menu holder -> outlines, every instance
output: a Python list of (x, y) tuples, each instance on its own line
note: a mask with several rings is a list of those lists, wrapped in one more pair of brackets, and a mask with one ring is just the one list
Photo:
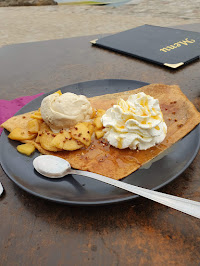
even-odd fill
[(123, 54), (138, 58), (144, 60), (163, 66), (175, 69), (179, 67), (184, 66), (200, 58), (200, 33), (196, 32), (189, 31), (157, 26), (148, 25), (144, 25), (125, 31), (121, 32), (98, 39), (91, 41), (93, 45), (114, 51)]

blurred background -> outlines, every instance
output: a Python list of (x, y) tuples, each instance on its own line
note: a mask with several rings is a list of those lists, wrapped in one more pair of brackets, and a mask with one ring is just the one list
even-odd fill
[(11, 44), (64, 38), (105, 33), (114, 33), (129, 29), (140, 25), (147, 24), (162, 26), (168, 26), (195, 23), (200, 23), (200, 0), (130, 0), (88, 0), (84, 1), (76, 0), (6, 0), (0, 0), (0, 16), (1, 20), (0, 27), (0, 46)]

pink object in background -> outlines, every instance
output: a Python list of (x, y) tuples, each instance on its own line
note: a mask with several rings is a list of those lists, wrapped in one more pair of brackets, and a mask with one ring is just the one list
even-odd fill
[[(0, 124), (1, 124), (7, 120), (11, 117), (25, 105), (34, 99), (42, 95), (44, 93), (42, 93), (30, 96), (28, 96), (20, 97), (9, 101), (0, 99)], [(0, 128), (0, 135), (3, 130), (3, 128)]]

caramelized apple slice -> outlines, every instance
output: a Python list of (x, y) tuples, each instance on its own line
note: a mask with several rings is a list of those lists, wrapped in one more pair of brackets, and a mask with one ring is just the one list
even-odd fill
[(52, 140), (51, 145), (52, 145), (60, 149), (71, 151), (79, 149), (84, 146), (83, 144), (78, 142), (77, 140), (73, 139), (72, 138), (71, 134), (67, 131), (63, 130), (59, 133), (58, 133), (56, 137)]
[(96, 109), (92, 108), (92, 113), (90, 117), (92, 119), (96, 117)]
[(53, 134), (53, 133), (49, 127), (46, 123), (41, 121), (39, 124), (39, 129), (38, 134), (35, 141), (36, 143), (40, 143), (40, 137), (42, 136), (43, 132), (47, 132), (46, 133), (48, 132), (52, 134)]
[(41, 132), (43, 133), (39, 133), (39, 140), (40, 144), (42, 147), (42, 148), (46, 150), (56, 152), (61, 150), (57, 148), (51, 144), (52, 140), (56, 137), (56, 134), (49, 132)]
[(91, 137), (89, 129), (84, 123), (79, 123), (70, 129), (71, 131), (72, 138), (73, 138), (79, 141), (85, 145), (85, 146), (89, 146), (91, 142)]
[(39, 131), (37, 136), (35, 140), (36, 143), (40, 143), (40, 135), (43, 133)]
[(36, 119), (43, 120), (43, 119), (41, 115), (40, 108), (36, 111), (34, 111), (36, 112), (31, 115), (31, 118)]
[(96, 129), (102, 129), (103, 127), (103, 125), (101, 121), (101, 116), (97, 117), (96, 117), (93, 122), (94, 126), (95, 124)]
[(56, 91), (54, 94), (57, 94), (55, 93), (59, 94), (60, 97), (62, 94), (61, 90)]
[(8, 136), (8, 138), (13, 139), (11, 140), (16, 140), (20, 141), (34, 139), (32, 138), (36, 137), (36, 134), (29, 133), (28, 130), (20, 128), (14, 128)]
[(35, 146), (29, 143), (25, 143), (27, 144), (22, 144), (17, 146), (17, 150), (21, 153), (26, 155), (29, 156), (35, 151)]
[(29, 121), (27, 127), (29, 132), (32, 133), (38, 133), (39, 129), (39, 120), (37, 119), (33, 119)]
[(105, 132), (102, 130), (97, 130), (96, 132), (95, 130), (95, 135), (97, 139), (98, 139), (104, 136)]
[(98, 109), (96, 115), (98, 117), (102, 117), (105, 113), (106, 111), (102, 109)]
[(90, 122), (83, 122), (83, 124), (87, 127), (90, 134), (92, 136), (93, 133), (95, 128), (93, 124)]

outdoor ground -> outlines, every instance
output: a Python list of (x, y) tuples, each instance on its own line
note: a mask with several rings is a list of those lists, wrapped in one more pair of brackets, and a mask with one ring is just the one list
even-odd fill
[(192, 0), (170, 0), (166, 1), (162, 0), (135, 0), (136, 4), (127, 4), (116, 7), (110, 6), (72, 6), (66, 5), (31, 7), (0, 7), (0, 46), (16, 43), (20, 43), (72, 37), (78, 36), (106, 33), (113, 33), (121, 31), (145, 24), (149, 24), (161, 26), (167, 26), (183, 24), (198, 23), (200, 22), (200, 0), (190, 1)]

